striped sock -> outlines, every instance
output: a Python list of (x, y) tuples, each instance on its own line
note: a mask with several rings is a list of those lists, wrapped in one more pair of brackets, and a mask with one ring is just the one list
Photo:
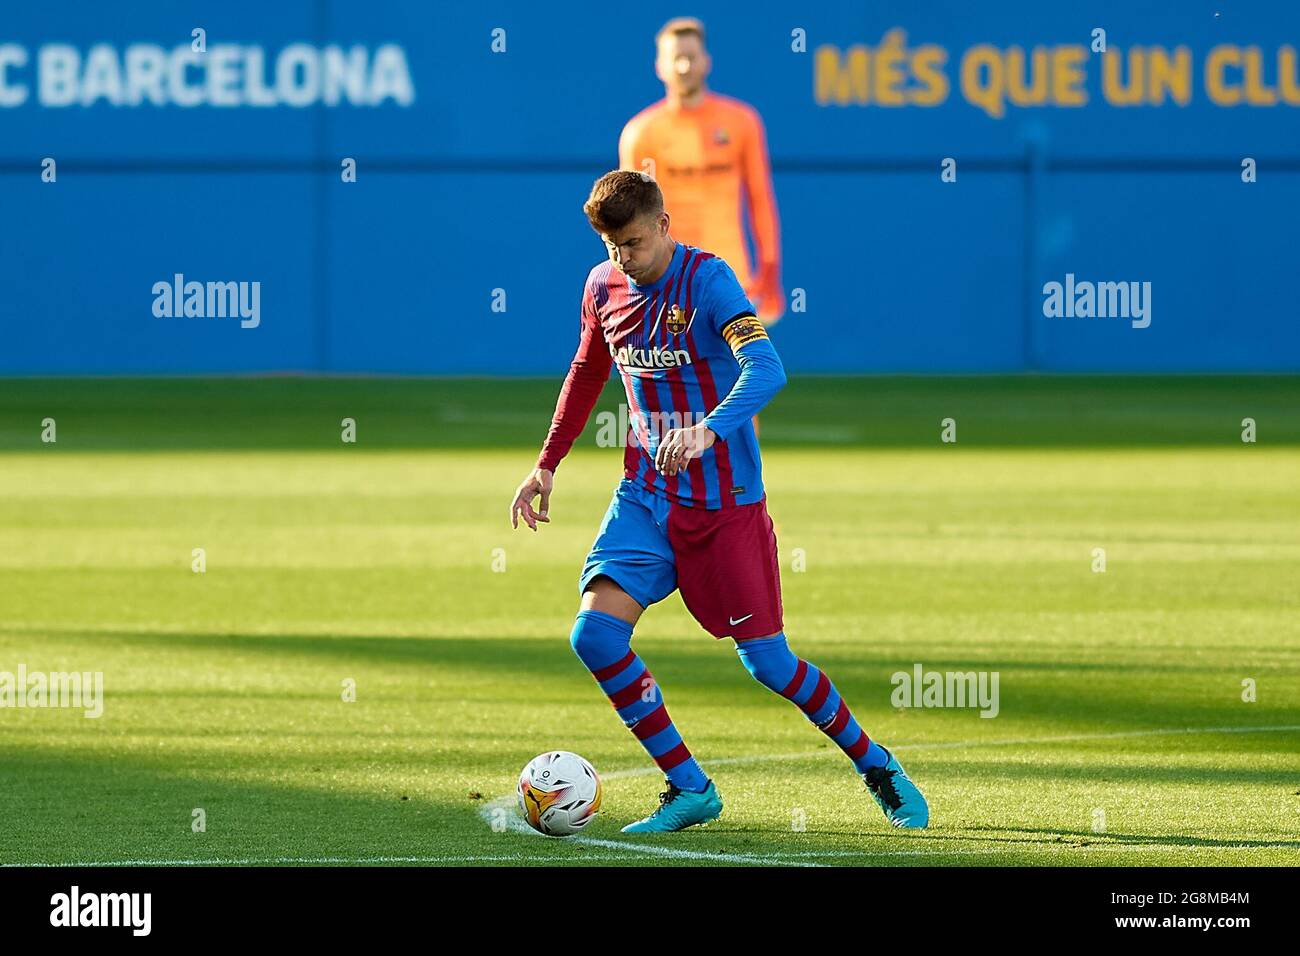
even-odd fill
[(797, 657), (789, 650), (785, 636), (781, 633), (769, 638), (737, 641), (737, 651), (745, 667), (758, 681), (795, 704), (815, 726), (834, 741), (850, 759), (860, 774), (872, 767), (883, 766), (889, 761), (886, 752), (859, 727), (848, 706), (826, 674), (807, 661)]
[(668, 714), (660, 688), (642, 661), (630, 647), (632, 625), (604, 612), (589, 609), (579, 611), (571, 636), (571, 644), (579, 658), (590, 671), (622, 720), (673, 784), (682, 790), (699, 792), (706, 788), (709, 780), (684, 743)]

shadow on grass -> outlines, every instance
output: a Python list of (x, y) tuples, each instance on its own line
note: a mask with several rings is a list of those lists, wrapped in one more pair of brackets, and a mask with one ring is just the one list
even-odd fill
[[(209, 754), (210, 766), (192, 767), (193, 759), (169, 750), (149, 759), (127, 754), (95, 757), (86, 754), (10, 746), (0, 751), (10, 781), (0, 792), (0, 862), (65, 864), (135, 860), (273, 860), (296, 858), (461, 857), (519, 851), (519, 840), (510, 846), (475, 815), (476, 803), (467, 796), (462, 806), (432, 795), (424, 788), (369, 795), (330, 790), (330, 772), (355, 768), (356, 758), (319, 759), (320, 788), (273, 783), (257, 784), (231, 779), (247, 766), (226, 766), (227, 759)], [(206, 832), (194, 833), (191, 828), (195, 807), (206, 813)], [(545, 849), (560, 858), (574, 857), (574, 850), (557, 843)], [(375, 772), (382, 772), (382, 759), (368, 756)]]
[[(993, 663), (1000, 671), (1000, 718), (976, 718), (977, 708), (894, 708), (889, 702), (894, 689), (889, 676), (902, 667), (897, 652), (882, 654), (840, 646), (808, 658), (830, 676), (865, 727), (881, 719), (902, 720), (931, 740), (936, 733), (972, 739), (1014, 736), (1016, 726), (1034, 725), (1037, 732), (1077, 733), (1082, 725), (1097, 733), (1200, 727), (1300, 725), (1300, 701), (1257, 718), (1240, 701), (1235, 671), (1191, 670), (1181, 663), (1150, 666), (1118, 658), (1111, 664), (1054, 662), (1048, 665), (1005, 659)], [(518, 681), (520, 686), (546, 681), (577, 690), (590, 689), (594, 706), (604, 699), (562, 634), (553, 639), (220, 634), (140, 633), (70, 629), (63, 636), (155, 650), (160, 665), (184, 651), (282, 659), (286, 656), (336, 660), (351, 667), (426, 667), (436, 674), (451, 671)], [(702, 703), (701, 693), (723, 704), (759, 705), (770, 698), (774, 706), (790, 708), (751, 678), (730, 646), (705, 651), (697, 644), (684, 642), (639, 649), (652, 674), (663, 682), (666, 699)], [(936, 658), (926, 664), (928, 670), (990, 670), (990, 663)], [(239, 689), (240, 698), (313, 698), (311, 691)], [(1225, 675), (1222, 697), (1207, 696), (1205, 688), (1217, 672)], [(1183, 674), (1201, 674), (1196, 695), (1185, 694)], [(195, 689), (194, 696), (227, 697), (230, 690)], [(388, 694), (385, 700), (424, 700)], [(49, 638), (49, 628), (30, 634)], [(21, 629), (8, 628), (5, 634), (23, 634)], [(1234, 746), (1251, 746), (1240, 739)]]
[[(0, 862), (11, 864), (74, 864), (187, 861), (276, 865), (347, 863), (453, 865), (579, 864), (599, 848), (511, 832), (495, 832), (481, 816), (483, 800), (456, 801), (434, 793), (431, 784), (367, 794), (331, 789), (327, 775), (332, 769), (383, 775), (383, 760), (368, 754), (363, 768), (354, 760), (323, 765), (320, 787), (283, 783), (252, 783), (232, 778), (247, 769), (208, 754), (208, 766), (184, 767), (177, 754), (95, 756), (13, 745), (0, 750), (0, 758), (13, 778), (0, 794)], [(930, 862), (971, 863), (970, 855), (951, 843), (976, 842), (994, 847), (1016, 865), (1043, 864), (1043, 845), (1147, 844), (1192, 849), (1281, 846), (1281, 851), (1300, 847), (1300, 842), (1209, 838), (1188, 834), (1093, 833), (1077, 829), (970, 826), (899, 834), (880, 825), (854, 833), (798, 833), (742, 827), (695, 830), (654, 840), (627, 840), (612, 830), (642, 808), (626, 807), (620, 817), (607, 817), (594, 835), (634, 844), (690, 850), (704, 855), (679, 860), (628, 852), (627, 865), (731, 865), (724, 855), (737, 853), (786, 858), (820, 845), (831, 851), (853, 850), (843, 842), (847, 836), (881, 841), (880, 855), (905, 863), (908, 851), (934, 844)], [(190, 828), (195, 807), (206, 813), (206, 831), (197, 834)]]

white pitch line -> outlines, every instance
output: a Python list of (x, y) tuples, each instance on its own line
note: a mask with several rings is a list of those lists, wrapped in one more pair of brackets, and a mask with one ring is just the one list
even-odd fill
[(749, 863), (760, 865), (799, 866), (807, 867), (822, 865), (811, 861), (792, 862), (776, 857), (706, 851), (694, 851), (654, 846), (643, 846), (611, 840), (586, 837), (568, 837), (566, 841), (578, 842), (588, 845), (644, 853), (650, 855), (684, 859), (712, 860), (722, 862)]
[[(976, 747), (1012, 746), (1139, 737), (1220, 733), (1244, 733), (1300, 731), (1300, 724), (1256, 727), (1183, 728), (1114, 732), (989, 740), (974, 740), (933, 743), (890, 745), (890, 751), (905, 752), (928, 750), (964, 749)], [(830, 747), (818, 750), (793, 753), (752, 755), (701, 761), (709, 767), (735, 765), (782, 760), (807, 759), (835, 752)], [(655, 766), (633, 768), (601, 774), (603, 780), (662, 774)]]
[[(1162, 843), (1119, 843), (1097, 842), (1085, 837), (1090, 841), (1082, 846), (1068, 840), (1049, 843), (1009, 843), (997, 848), (962, 848), (946, 850), (938, 849), (872, 851), (868, 850), (780, 851), (782, 855), (791, 858), (812, 857), (821, 858), (844, 857), (863, 857), (944, 856), (952, 854), (973, 855), (993, 855), (1026, 850), (1055, 852), (1069, 850), (1104, 850), (1116, 852), (1132, 850), (1167, 852), (1185, 852), (1221, 850), (1242, 851), (1273, 849), (1300, 849), (1295, 842), (1276, 842), (1252, 845), (1196, 846), (1181, 846)], [(1107, 834), (1098, 834), (1097, 841), (1103, 841)]]
[[(1242, 851), (1291, 847), (1288, 843), (1257, 844), (1248, 846), (1182, 847), (1165, 844), (1112, 843), (1096, 842), (1082, 847), (1063, 842), (1059, 844), (1024, 843), (1000, 848), (980, 849), (855, 851), (802, 851), (760, 856), (650, 846), (577, 835), (563, 838), (565, 843), (577, 843), (680, 859), (698, 859), (766, 865), (820, 865), (793, 861), (805, 858), (986, 855), (1010, 852), (1094, 849), (1114, 851), (1129, 850), (1169, 852), (1223, 849)], [(349, 858), (341, 857), (273, 857), (246, 859), (128, 860), (57, 863), (0, 863), (0, 868), (25, 867), (202, 866), (363, 864), (473, 862), (523, 862), (520, 854), (507, 855)], [(976, 740), (926, 744), (894, 745), (890, 750), (903, 751), (1025, 745), (1137, 737), (1224, 733), (1262, 733), (1300, 730), (1300, 724), (1253, 727), (1177, 728), (993, 740)], [(822, 750), (776, 755), (754, 755), (708, 761), (709, 766), (741, 765), (766, 761), (818, 757), (831, 751)], [(493, 813), (497, 808), (508, 810), (516, 800), (512, 793), (486, 803), (478, 814), (491, 826)], [(535, 832), (516, 814), (508, 813), (504, 818), (509, 830), (542, 839), (552, 839)], [(657, 774), (659, 768), (651, 766), (610, 772), (601, 775), (606, 780)], [(592, 855), (572, 858), (583, 862), (599, 859), (626, 859), (620, 855)]]
[[(930, 749), (961, 749), (973, 747), (1012, 746), (1132, 737), (1196, 734), (1272, 732), (1300, 730), (1300, 725), (1279, 725), (1258, 727), (1176, 728), (992, 740), (979, 740), (891, 746), (891, 751), (914, 751)], [(579, 842), (659, 855), (759, 863), (763, 865), (791, 865), (781, 862), (781, 856), (757, 857), (699, 851), (679, 850), (577, 836), (563, 838), (568, 842)], [(522, 818), (508, 811), (517, 798), (512, 794), (493, 799), (480, 810), (480, 816), (491, 825), (494, 812), (498, 809), (508, 810), (504, 818), (507, 826), (511, 831), (549, 839), (534, 831)], [(831, 751), (824, 749), (793, 754), (753, 755), (707, 761), (707, 766), (740, 765), (776, 760), (803, 759), (824, 755)], [(656, 765), (601, 773), (602, 780), (621, 779), (662, 773)], [(942, 855), (947, 851), (897, 851), (866, 855)], [(1004, 850), (964, 852), (987, 853), (1008, 852)]]
[(971, 746), (994, 746), (1083, 741), (1136, 737), (1222, 733), (1249, 733), (1291, 731), (1300, 731), (1300, 725), (1272, 725), (1251, 727), (1183, 728), (1157, 729), (1086, 734), (1060, 735), (1047, 737), (1012, 739), (988, 741), (968, 741), (944, 743), (905, 745), (890, 749), (908, 750), (961, 748)]
[(273, 864), (360, 864), (458, 862), (474, 860), (520, 860), (520, 855), (510, 856), (465, 856), (391, 857), (387, 856), (355, 858), (343, 857), (273, 857), (230, 859), (175, 859), (171, 860), (145, 859), (132, 860), (17, 863), (2, 863), (0, 868), (109, 867), (132, 866), (249, 866)]
[[(517, 863), (536, 862), (520, 853), (513, 854), (477, 855), (342, 857), (273, 857), (230, 859), (139, 859), (133, 860), (9, 863), (0, 864), (0, 868), (60, 868), (150, 866), (245, 866), (297, 864), (316, 865), (348, 864), (355, 865), (386, 864), (425, 864), (479, 862), (512, 862)], [(602, 854), (578, 855), (572, 858), (578, 862), (628, 860), (625, 854)]]
[(544, 840), (563, 839), (564, 843), (576, 843), (676, 859), (710, 860), (720, 862), (750, 863), (760, 865), (779, 865), (820, 866), (813, 862), (782, 863), (769, 856), (756, 856), (715, 851), (692, 850), (648, 845), (590, 837), (578, 834), (562, 838), (547, 837), (532, 829), (513, 809), (517, 799), (514, 794), (507, 794), (490, 801), (479, 810), (480, 817), (491, 826), (502, 824), (510, 831)]
[[(769, 865), (800, 865), (792, 861), (808, 859), (860, 857), (868, 858), (967, 855), (996, 855), (1011, 852), (1058, 852), (1068, 850), (1086, 850), (1162, 852), (1199, 852), (1216, 850), (1247, 851), (1296, 847), (1293, 843), (1280, 842), (1250, 845), (1200, 846), (1179, 846), (1163, 844), (1097, 842), (1082, 846), (1064, 843), (1040, 844), (1027, 842), (994, 848), (976, 848), (871, 851), (862, 850), (784, 851), (772, 856), (756, 858)], [(520, 853), (491, 855), (453, 855), (418, 857), (275, 857), (232, 859), (135, 860), (14, 863), (0, 864), (0, 868), (61, 868), (147, 866), (241, 866), (299, 864), (317, 865), (338, 864), (364, 865), (393, 863), (536, 862)], [(570, 858), (576, 862), (627, 860), (624, 854), (585, 854)], [(627, 849), (629, 845), (619, 843), (618, 849)], [(726, 853), (724, 859), (736, 857)]]

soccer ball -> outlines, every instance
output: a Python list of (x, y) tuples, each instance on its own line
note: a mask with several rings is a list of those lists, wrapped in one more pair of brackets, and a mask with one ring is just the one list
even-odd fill
[(562, 751), (551, 751), (540, 755), (529, 762), (520, 774), (517, 789), (519, 807), (530, 826), (541, 833), (551, 836), (567, 836), (579, 832), (597, 815), (602, 799), (602, 784), (592, 765), (578, 754)]

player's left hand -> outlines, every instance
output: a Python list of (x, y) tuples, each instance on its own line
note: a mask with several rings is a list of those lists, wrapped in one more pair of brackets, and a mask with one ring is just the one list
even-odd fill
[(666, 477), (672, 477), (685, 468), (690, 459), (699, 457), (717, 441), (717, 434), (702, 423), (689, 428), (678, 428), (669, 430), (656, 450), (655, 463), (656, 470)]

